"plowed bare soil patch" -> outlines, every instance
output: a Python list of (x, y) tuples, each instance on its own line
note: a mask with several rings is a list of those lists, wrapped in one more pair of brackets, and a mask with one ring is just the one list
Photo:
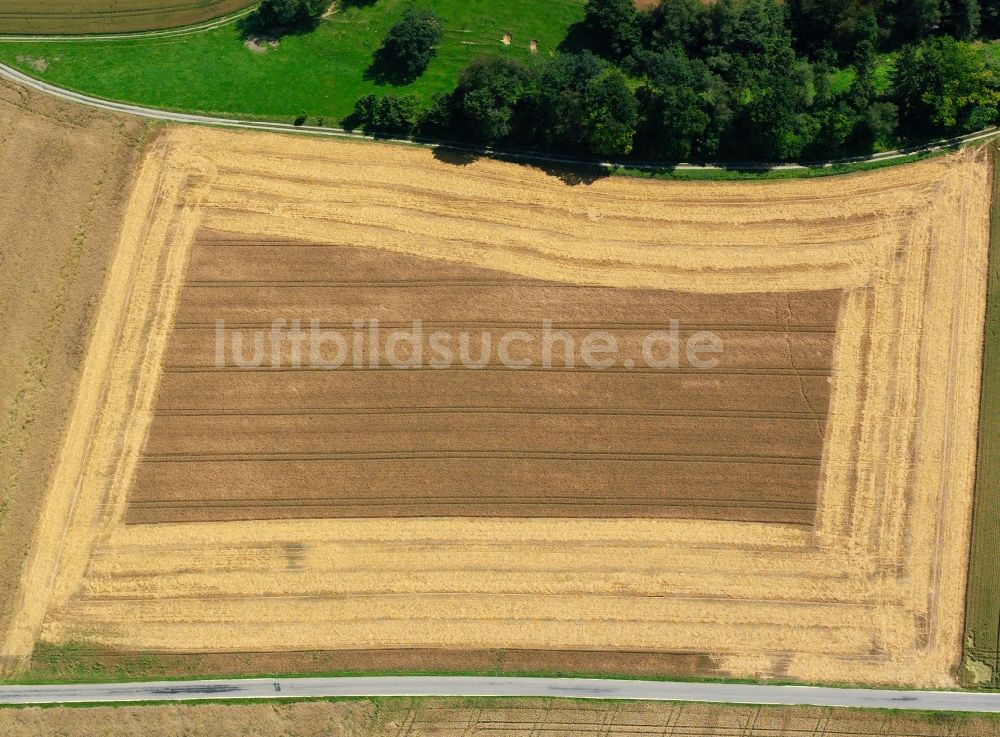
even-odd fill
[[(131, 495), (127, 521), (134, 523), (311, 517), (676, 517), (812, 524), (816, 506), (839, 291), (774, 294), (701, 295), (650, 289), (621, 289), (518, 278), (506, 273), (339, 245), (237, 243), (204, 234), (194, 245), (165, 365), (157, 409)], [(274, 321), (316, 321), (323, 330), (349, 330), (358, 319), (383, 331), (420, 325), (445, 335), (474, 330), (475, 366), (394, 368), (370, 341), (360, 364), (328, 369), (291, 362), (292, 344), (267, 332)], [(722, 339), (715, 369), (643, 367), (641, 345), (646, 334), (672, 324), (685, 327), (678, 339), (709, 329)], [(224, 367), (218, 366), (218, 320), (260, 340), (259, 368), (234, 367), (226, 347)], [(612, 365), (600, 370), (580, 365), (577, 347), (596, 329), (614, 336), (621, 348)], [(483, 356), (483, 335), (491, 344), (515, 328), (521, 333), (519, 349), (508, 357), (532, 367), (505, 366), (492, 348)], [(568, 337), (550, 350), (559, 365), (542, 366), (543, 320)]]

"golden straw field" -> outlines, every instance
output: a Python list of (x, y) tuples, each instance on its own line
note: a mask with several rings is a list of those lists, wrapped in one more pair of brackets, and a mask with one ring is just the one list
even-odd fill
[[(664, 184), (610, 177), (575, 187), (541, 170), (484, 159), (456, 166), (420, 148), (168, 127), (149, 144), (133, 190), (59, 460), (25, 576), (27, 595), (1, 650), (12, 669), (23, 668), (37, 641), (167, 653), (427, 650), (439, 654), (430, 665), (447, 668), (449, 653), (526, 650), (541, 654), (617, 652), (704, 656), (715, 675), (931, 686), (954, 685), (959, 660), (976, 446), (991, 173), (986, 150), (970, 149), (907, 166), (811, 181)], [(795, 453), (816, 469), (792, 497), (800, 512), (775, 518), (628, 511), (619, 515), (475, 514), (475, 456), (463, 491), (460, 474), (442, 475), (457, 506), (408, 516), (405, 501), (390, 515), (289, 514), (283, 519), (253, 519), (260, 496), (247, 465), (226, 490), (186, 491), (180, 471), (165, 481), (148, 467), (175, 452), (194, 462), (199, 448), (169, 444), (185, 433), (183, 405), (204, 437), (234, 438), (233, 426), (196, 424), (197, 416), (235, 397), (257, 397), (253, 383), (204, 393), (200, 405), (179, 389), (175, 368), (201, 358), (181, 334), (184, 322), (205, 322), (213, 309), (257, 310), (255, 321), (287, 297), (287, 291), (232, 293), (224, 304), (204, 302), (204, 243), (268, 244), (268, 259), (312, 245), (370, 255), (373, 263), (412, 261), (467, 278), (473, 268), (523, 282), (611, 290), (577, 307), (581, 322), (600, 321), (620, 293), (655, 304), (657, 291), (681, 304), (756, 304), (771, 317), (758, 325), (786, 395), (816, 441), (783, 435), (781, 457)], [(698, 412), (727, 410), (735, 381), (710, 371), (656, 397), (711, 397)], [(808, 294), (820, 295), (811, 348), (780, 350)], [(189, 484), (226, 486), (231, 462), (248, 462), (236, 445), (214, 450), (209, 468)], [(666, 464), (646, 491), (684, 501), (700, 497)], [(517, 480), (519, 495), (544, 499), (552, 490), (532, 475)], [(190, 512), (149, 513), (167, 492)], [(453, 400), (463, 406), (501, 390), (485, 385)], [(205, 510), (223, 496), (244, 511), (221, 516)], [(307, 490), (327, 493), (341, 481), (335, 474)], [(417, 386), (405, 396), (409, 407), (434, 390)], [(386, 371), (383, 393), (397, 391), (401, 379)], [(763, 368), (749, 358), (730, 373)], [(418, 476), (412, 482), (427, 488), (438, 477)], [(330, 437), (351, 428), (325, 424)], [(316, 427), (299, 424), (304, 441)], [(386, 308), (376, 293), (368, 306)]]

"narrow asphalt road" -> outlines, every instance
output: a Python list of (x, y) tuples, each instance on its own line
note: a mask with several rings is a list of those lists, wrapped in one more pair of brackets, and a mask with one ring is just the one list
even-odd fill
[(382, 696), (424, 696), (455, 697), (479, 696), (532, 697), (741, 703), (978, 712), (1000, 712), (1000, 693), (937, 691), (906, 691), (790, 686), (748, 685), (742, 684), (553, 678), (434, 676), (387, 676), (383, 677), (354, 677), (181, 681), (105, 684), (0, 686), (0, 704), (84, 703), (221, 699), (244, 699)]
[[(371, 136), (338, 128), (288, 124), (263, 121), (241, 120), (194, 114), (174, 112), (125, 103), (108, 101), (69, 90), (44, 82), (0, 62), (0, 75), (27, 87), (67, 101), (113, 112), (133, 115), (153, 120), (275, 132), (291, 132), (329, 137), (371, 139)], [(915, 154), (932, 152), (955, 146), (985, 141), (1000, 134), (1000, 128), (993, 127), (957, 138), (935, 142), (924, 146), (879, 153), (871, 156), (838, 160), (815, 165), (752, 163), (709, 165), (681, 163), (670, 165), (629, 162), (598, 162), (528, 153), (502, 151), (447, 143), (447, 147), (485, 155), (498, 154), (510, 159), (551, 164), (600, 166), (611, 169), (624, 167), (652, 171), (669, 169), (691, 171), (722, 171), (734, 168), (749, 170), (802, 170), (843, 164), (892, 161)], [(419, 146), (434, 146), (439, 144), (400, 139), (396, 142)]]

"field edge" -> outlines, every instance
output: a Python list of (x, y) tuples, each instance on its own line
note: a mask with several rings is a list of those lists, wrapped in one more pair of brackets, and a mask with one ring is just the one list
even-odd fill
[(1000, 143), (990, 147), (993, 169), (987, 306), (985, 324), (979, 435), (966, 606), (965, 660), (963, 666), (963, 681), (969, 685), (1000, 687), (1000, 571), (996, 568), (995, 553), (1000, 532), (1000, 409), (997, 405), (1000, 388)]

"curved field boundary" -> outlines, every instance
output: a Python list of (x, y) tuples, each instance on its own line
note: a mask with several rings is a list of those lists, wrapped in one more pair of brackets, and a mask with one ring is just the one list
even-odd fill
[(253, 3), (250, 7), (196, 24), (159, 30), (96, 34), (51, 34), (47, 35), (23, 34), (0, 34), (0, 42), (9, 41), (23, 43), (67, 42), (87, 42), (117, 40), (135, 40), (153, 38), (171, 38), (199, 34), (235, 23), (251, 14), (256, 3)]
[[(854, 157), (809, 165), (788, 163), (778, 164), (759, 162), (720, 164), (664, 164), (611, 161), (597, 161), (568, 157), (558, 157), (423, 139), (390, 139), (395, 143), (418, 146), (439, 147), (522, 162), (571, 166), (597, 167), (611, 172), (633, 170), (648, 172), (688, 171), (725, 173), (730, 171), (783, 172), (810, 172), (820, 169), (832, 170), (839, 167), (850, 167), (910, 160), (914, 156), (929, 154), (989, 140), (1000, 134), (1000, 127), (994, 127), (956, 138), (942, 140), (921, 146), (884, 152), (867, 157)], [(374, 136), (338, 128), (310, 126), (263, 121), (241, 120), (169, 111), (101, 99), (43, 82), (0, 62), (0, 75), (38, 91), (53, 95), (61, 99), (109, 111), (139, 116), (150, 120), (272, 132), (298, 133), (318, 136), (374, 140)]]
[[(35, 41), (66, 41), (150, 38), (198, 33), (225, 25), (249, 14), (258, 0), (211, 0), (204, 2), (163, 6), (119, 8), (120, 0), (103, 9), (55, 10), (49, 13), (42, 3), (30, 9), (0, 11), (0, 21), (7, 27), (18, 27), (22, 30), (0, 36), (0, 40)], [(51, 33), (41, 36), (35, 32), (40, 28), (53, 26), (64, 28), (80, 27), (80, 32)], [(119, 23), (125, 26), (121, 31), (98, 32), (99, 27)], [(88, 4), (77, 0), (78, 6)]]

